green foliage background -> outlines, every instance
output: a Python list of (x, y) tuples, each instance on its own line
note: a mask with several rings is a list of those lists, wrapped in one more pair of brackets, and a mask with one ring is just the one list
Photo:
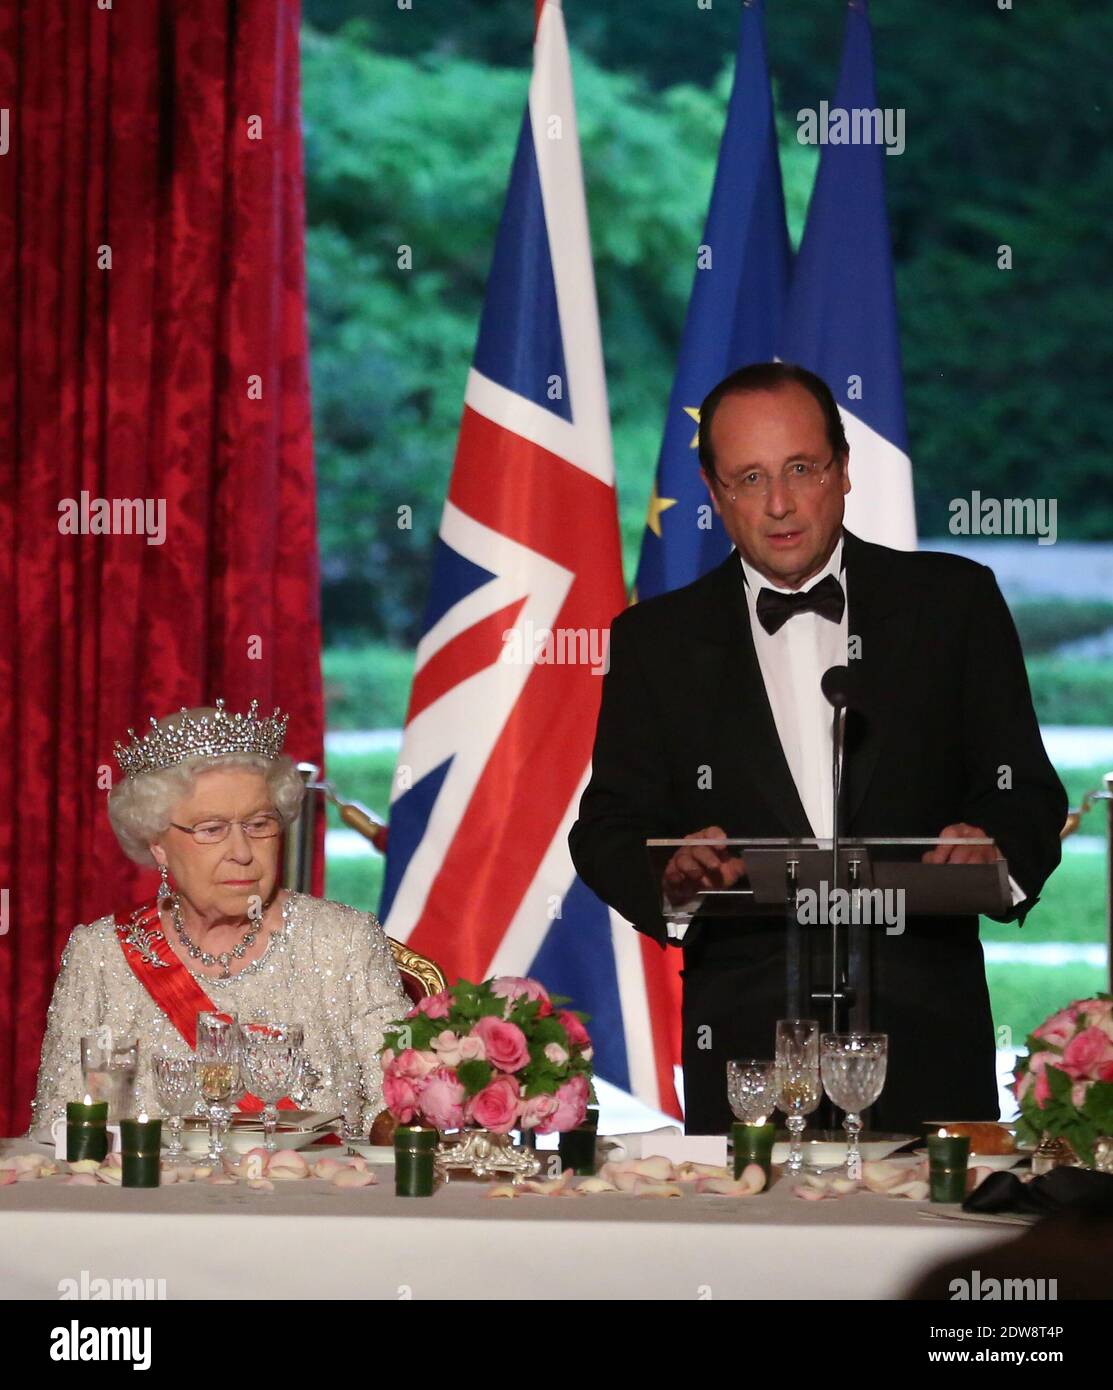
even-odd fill
[[(920, 533), (945, 533), (948, 500), (977, 488), (996, 495), (1057, 495), (1061, 537), (1106, 537), (1113, 521), (1104, 409), (1110, 365), (1109, 292), (1113, 166), (1107, 102), (1113, 9), (1100, 0), (1019, 1), (1003, 12), (993, 0), (876, 0), (872, 8), (880, 103), (907, 110), (907, 153), (886, 160)], [(405, 645), (417, 636), (490, 255), (526, 94), (534, 6), (526, 0), (415, 1), (407, 11), (391, 0), (305, 0), (303, 67), (313, 379), (326, 630), (330, 644), (374, 636)], [(652, 0), (606, 5), (568, 0), (567, 11), (613, 419), (621, 518), (628, 576), (634, 564), (729, 91), (739, 7), (724, 0)], [(844, 12), (834, 0), (768, 0), (767, 29), (782, 126), (782, 161), (793, 236), (801, 229), (817, 153), (796, 143), (795, 111), (832, 97)], [(1013, 270), (998, 270), (998, 246), (1012, 247)], [(412, 247), (412, 270), (397, 267), (401, 245)], [(412, 508), (412, 528), (397, 525), (402, 506)]]

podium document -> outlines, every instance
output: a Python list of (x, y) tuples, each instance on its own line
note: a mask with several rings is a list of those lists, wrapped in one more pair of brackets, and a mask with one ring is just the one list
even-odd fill
[[(986, 864), (923, 864), (924, 853), (942, 844), (993, 845), (990, 839), (890, 838), (838, 839), (837, 847), (831, 839), (754, 839), (646, 840), (649, 864), (667, 921), (684, 928), (696, 917), (708, 919), (705, 930), (715, 931), (714, 919), (783, 916), (786, 935), (786, 1017), (816, 1017), (834, 1032), (870, 1032), (871, 959), (877, 933), (900, 934), (906, 917), (972, 915), (1007, 916), (1013, 904), (1005, 858)], [(745, 873), (732, 888), (702, 890), (686, 902), (671, 899), (664, 872), (678, 849), (700, 846), (724, 850), (741, 859)], [(819, 980), (813, 960), (819, 932), (829, 939), (830, 967)]]

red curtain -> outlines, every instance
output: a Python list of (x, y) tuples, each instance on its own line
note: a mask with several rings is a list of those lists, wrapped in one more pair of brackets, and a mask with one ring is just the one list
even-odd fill
[[(222, 696), (237, 710), (253, 698), (290, 711), (287, 752), (320, 763), (323, 741), (317, 554), (305, 321), (303, 181), (299, 105), (297, 0), (113, 0), (111, 8), (68, 0), (1, 0), (0, 22), (0, 137), (8, 133), (0, 164), (0, 887), (7, 891), (7, 932), (0, 937), (0, 1135), (26, 1129), (46, 1011), (62, 947), (73, 925), (137, 902), (155, 882), (120, 853), (104, 813), (113, 741), (155, 716)], [(71, 514), (82, 527), (96, 527), (97, 498), (117, 508), (114, 534), (65, 534)], [(120, 503), (141, 504), (146, 534), (126, 534)]]

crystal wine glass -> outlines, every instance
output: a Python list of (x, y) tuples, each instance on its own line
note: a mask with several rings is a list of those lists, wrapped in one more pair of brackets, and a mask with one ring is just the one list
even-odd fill
[(157, 1099), (168, 1121), (169, 1140), (165, 1157), (172, 1162), (178, 1161), (183, 1155), (182, 1131), (184, 1114), (193, 1112), (199, 1097), (195, 1068), (195, 1059), (191, 1056), (177, 1055), (168, 1051), (161, 1051), (152, 1058), (152, 1071)]
[(858, 1181), (861, 1175), (861, 1161), (859, 1149), (859, 1135), (862, 1129), (861, 1112), (874, 1103), (881, 1094), (886, 1076), (888, 1039), (886, 1034), (844, 1034), (824, 1033), (821, 1042), (821, 1072), (824, 1089), (832, 1102), (846, 1113), (843, 1125), (848, 1137), (846, 1161), (838, 1172)]
[(790, 1138), (789, 1155), (785, 1165), (785, 1172), (799, 1176), (804, 1170), (801, 1140), (806, 1124), (806, 1117), (817, 1108), (822, 1094), (819, 1067), (819, 1025), (817, 1021), (805, 1019), (782, 1019), (776, 1024), (775, 1057), (777, 1106), (785, 1115)]
[(727, 1092), (729, 1104), (736, 1119), (744, 1124), (755, 1126), (765, 1125), (776, 1108), (777, 1094), (776, 1064), (773, 1060), (739, 1059), (727, 1061)]
[(222, 1135), (230, 1120), (230, 1102), (237, 1083), (240, 1053), (240, 1030), (235, 1018), (227, 1013), (199, 1012), (194, 1066), (197, 1086), (206, 1105), (209, 1121), (209, 1139), (208, 1162), (219, 1168), (222, 1164), (224, 1148)]
[(133, 1097), (139, 1058), (137, 1039), (114, 1034), (110, 1027), (105, 1026), (81, 1038), (81, 1065), (85, 1092), (95, 1101), (106, 1101), (108, 1105), (108, 1123), (114, 1123), (134, 1113)]
[(278, 1117), (277, 1102), (288, 1094), (297, 1081), (302, 1068), (302, 1054), (304, 1039), (304, 1025), (275, 1021), (255, 1020), (242, 1025), (241, 1061), (245, 1081), (251, 1092), (264, 1102), (263, 1117), (265, 1147), (269, 1153), (276, 1149), (275, 1133)]

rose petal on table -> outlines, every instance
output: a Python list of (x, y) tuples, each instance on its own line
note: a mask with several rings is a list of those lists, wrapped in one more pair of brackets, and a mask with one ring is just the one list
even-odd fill
[(12, 1168), (17, 1175), (31, 1173), (36, 1177), (52, 1175), (58, 1171), (57, 1165), (52, 1159), (40, 1154), (19, 1154), (12, 1157)]
[(267, 1171), (267, 1176), (273, 1179), (305, 1178), (309, 1176), (310, 1171), (308, 1163), (301, 1153), (295, 1150), (281, 1150), (271, 1156)]
[(112, 1168), (122, 1168), (122, 1152), (118, 1150), (112, 1150), (107, 1153), (102, 1165)]
[(607, 1192), (613, 1192), (617, 1190), (614, 1184), (601, 1176), (596, 1175), (583, 1179), (577, 1186), (577, 1191), (590, 1195)]
[(976, 1166), (968, 1170), (966, 1189), (967, 1193), (971, 1192), (981, 1185), (995, 1170), (987, 1166)]
[(238, 1179), (234, 1176), (228, 1173), (214, 1173), (203, 1180), (209, 1185), (237, 1185)]
[(882, 1193), (910, 1180), (911, 1170), (908, 1165), (884, 1160), (865, 1162), (862, 1166), (862, 1180), (869, 1190), (876, 1193)]
[(122, 1168), (105, 1163), (98, 1168), (96, 1176), (99, 1181), (112, 1185), (119, 1186), (122, 1184)]
[(63, 1185), (97, 1186), (97, 1178), (94, 1174), (87, 1171), (82, 1171), (71, 1175), (65, 1179)]
[(19, 1183), (35, 1181), (39, 1181), (42, 1175), (38, 1170), (28, 1170), (15, 1174), (15, 1181)]
[(846, 1178), (805, 1175), (794, 1189), (796, 1195), (803, 1197), (807, 1200), (817, 1200), (825, 1198), (833, 1199), (848, 1195), (857, 1190), (858, 1184), (853, 1180)]
[(821, 1185), (807, 1181), (801, 1181), (793, 1188), (795, 1196), (811, 1201), (816, 1201), (836, 1198), (837, 1194), (827, 1184)]
[(704, 1176), (697, 1181), (697, 1192), (741, 1197), (757, 1195), (764, 1189), (766, 1182), (765, 1173), (761, 1166), (755, 1163), (746, 1165), (738, 1179), (728, 1176)]
[(319, 1157), (313, 1164), (311, 1169), (312, 1175), (320, 1179), (329, 1180), (337, 1173), (348, 1166), (340, 1159), (331, 1155)]
[(89, 1159), (69, 1161), (68, 1167), (71, 1173), (76, 1174), (87, 1174), (94, 1173), (101, 1167), (99, 1160)]
[(675, 1178), (675, 1171), (671, 1162), (667, 1157), (657, 1155), (647, 1158), (629, 1161), (629, 1170), (640, 1176), (661, 1183), (672, 1182)]
[(518, 1196), (518, 1192), (512, 1184), (499, 1184), (490, 1188), (483, 1194), (485, 1198), (514, 1198)]
[(344, 1189), (354, 1189), (376, 1184), (378, 1179), (370, 1169), (360, 1170), (348, 1167), (343, 1167), (332, 1175), (331, 1181), (334, 1186)]
[(201, 1181), (206, 1180), (213, 1174), (213, 1168), (208, 1165), (197, 1165), (192, 1168), (192, 1176), (194, 1180)]
[(546, 1197), (560, 1195), (564, 1192), (566, 1185), (566, 1180), (563, 1177), (552, 1179), (526, 1178), (516, 1184), (519, 1192), (530, 1195), (536, 1195)]
[(8, 1185), (16, 1182), (17, 1176), (14, 1169), (0, 1169), (0, 1186)]
[(178, 1170), (172, 1165), (167, 1165), (163, 1164), (160, 1169), (160, 1185), (169, 1185), (179, 1182)]
[(676, 1180), (684, 1183), (697, 1181), (701, 1178), (720, 1179), (729, 1179), (733, 1180), (732, 1171), (723, 1165), (715, 1165), (692, 1161), (685, 1161), (678, 1166), (675, 1176)]
[(635, 1195), (640, 1198), (669, 1198), (682, 1196), (682, 1187), (677, 1183), (672, 1182), (666, 1183), (658, 1182), (642, 1177), (634, 1190)]
[(929, 1183), (921, 1180), (916, 1180), (903, 1184), (891, 1189), (887, 1195), (904, 1197), (917, 1201), (925, 1200), (928, 1196), (930, 1190)]
[(273, 1182), (266, 1178), (248, 1178), (246, 1184), (247, 1188), (253, 1191), (262, 1192), (274, 1192), (275, 1188)]

